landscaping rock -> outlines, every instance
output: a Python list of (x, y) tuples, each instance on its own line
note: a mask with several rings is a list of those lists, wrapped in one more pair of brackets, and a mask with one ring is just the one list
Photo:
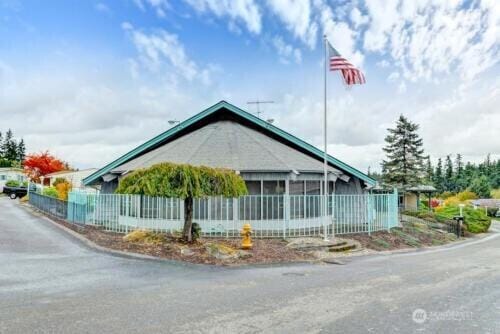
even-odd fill
[(239, 257), (238, 250), (235, 249), (231, 247), (218, 243), (207, 243), (205, 246), (208, 254), (219, 260), (236, 259)]
[(338, 238), (331, 240), (325, 241), (320, 238), (296, 238), (288, 242), (287, 247), (293, 249), (304, 251), (308, 251), (325, 249), (333, 247), (341, 246), (347, 244), (345, 240)]
[(253, 254), (247, 251), (242, 250), (238, 250), (237, 253), (238, 258), (241, 259), (247, 259), (252, 257), (253, 255)]
[(195, 254), (192, 250), (187, 247), (184, 247), (180, 249), (180, 251), (181, 255), (186, 256), (191, 256)]

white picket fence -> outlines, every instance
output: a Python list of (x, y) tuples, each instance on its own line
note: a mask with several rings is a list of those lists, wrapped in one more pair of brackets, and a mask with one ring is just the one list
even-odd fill
[[(322, 215), (322, 205), (324, 197), (320, 195), (252, 195), (235, 198), (214, 197), (194, 200), (193, 221), (199, 224), (204, 236), (225, 237), (238, 237), (244, 223), (250, 223), (256, 238), (319, 236), (324, 234), (325, 228), (328, 234), (368, 233), (381, 230), (387, 230), (398, 225), (397, 193), (383, 194), (333, 195), (328, 196), (328, 214), (326, 218)], [(126, 232), (137, 229), (147, 229), (156, 231), (173, 232), (182, 230), (184, 219), (184, 202), (176, 198), (153, 197), (140, 195), (102, 194), (90, 194), (74, 192), (69, 195), (68, 219), (78, 223), (98, 225), (109, 231)]]

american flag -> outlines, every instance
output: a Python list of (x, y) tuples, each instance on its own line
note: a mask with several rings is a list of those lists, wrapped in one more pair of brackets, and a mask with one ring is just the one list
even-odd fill
[(345, 84), (349, 86), (356, 84), (364, 84), (366, 81), (363, 73), (344, 58), (343, 58), (335, 48), (334, 49), (328, 41), (329, 67), (330, 71), (341, 71)]

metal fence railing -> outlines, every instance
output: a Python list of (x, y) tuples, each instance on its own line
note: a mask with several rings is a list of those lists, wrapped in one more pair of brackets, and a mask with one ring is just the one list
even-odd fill
[[(205, 237), (238, 237), (243, 224), (250, 222), (255, 238), (322, 236), (325, 232), (330, 234), (368, 233), (381, 230), (387, 230), (399, 224), (397, 200), (397, 193), (382, 194), (332, 195), (328, 196), (328, 213), (326, 217), (322, 213), (324, 197), (320, 195), (252, 195), (235, 198), (214, 197), (194, 200), (193, 207), (193, 221), (199, 224)], [(154, 197), (140, 195), (102, 194), (79, 192), (71, 192), (67, 202), (37, 194), (30, 194), (30, 203), (50, 215), (77, 223), (98, 225), (109, 231), (128, 232), (137, 229), (148, 229), (156, 231), (170, 232), (181, 231), (184, 223), (184, 202), (176, 198)]]
[(51, 216), (62, 219), (67, 219), (68, 202), (60, 200), (56, 198), (51, 197), (42, 195), (34, 192), (30, 192), (29, 197), (29, 203), (38, 209), (42, 211)]

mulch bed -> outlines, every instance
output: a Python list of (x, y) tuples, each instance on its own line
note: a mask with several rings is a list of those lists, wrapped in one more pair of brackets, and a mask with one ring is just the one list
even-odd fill
[[(95, 226), (73, 224), (63, 220), (51, 217), (52, 220), (84, 236), (98, 245), (107, 248), (126, 252), (143, 254), (168, 259), (200, 264), (229, 265), (258, 264), (283, 263), (290, 262), (310, 261), (315, 259), (313, 255), (286, 247), (287, 242), (280, 239), (252, 239), (253, 249), (245, 251), (251, 254), (251, 257), (232, 259), (218, 259), (207, 252), (205, 245), (208, 243), (215, 243), (224, 245), (235, 249), (239, 249), (241, 241), (237, 239), (205, 238), (200, 238), (194, 243), (188, 244), (177, 238), (166, 234), (167, 242), (158, 245), (141, 243), (134, 243), (123, 240), (124, 234), (106, 231)], [(182, 249), (186, 249), (190, 249), (184, 254), (181, 253)]]
[(393, 228), (390, 233), (386, 231), (379, 231), (371, 233), (371, 235), (365, 234), (353, 234), (345, 237), (356, 240), (364, 247), (378, 251), (425, 247), (432, 246), (443, 245), (457, 240), (457, 238), (452, 234), (442, 231), (420, 224), (404, 223), (402, 228)]
[[(206, 246), (209, 242), (239, 250), (241, 239), (206, 238), (201, 238), (194, 243), (188, 244), (173, 235), (165, 235), (166, 241), (160, 244), (137, 243), (123, 240), (124, 234), (106, 231), (93, 225), (81, 225), (70, 223), (64, 220), (50, 217), (56, 222), (84, 236), (98, 245), (107, 248), (126, 252), (143, 254), (162, 258), (201, 264), (228, 265), (261, 264), (309, 261), (317, 260), (313, 254), (286, 247), (287, 242), (280, 239), (253, 239), (253, 249), (246, 251), (252, 256), (241, 258), (229, 258), (223, 259), (217, 258), (209, 253)], [(352, 239), (358, 241), (363, 248), (379, 251), (413, 248), (441, 245), (457, 240), (454, 235), (434, 228), (429, 224), (404, 223), (402, 228), (393, 228), (390, 233), (386, 231), (380, 231), (369, 234), (355, 234), (343, 235), (342, 239)]]

